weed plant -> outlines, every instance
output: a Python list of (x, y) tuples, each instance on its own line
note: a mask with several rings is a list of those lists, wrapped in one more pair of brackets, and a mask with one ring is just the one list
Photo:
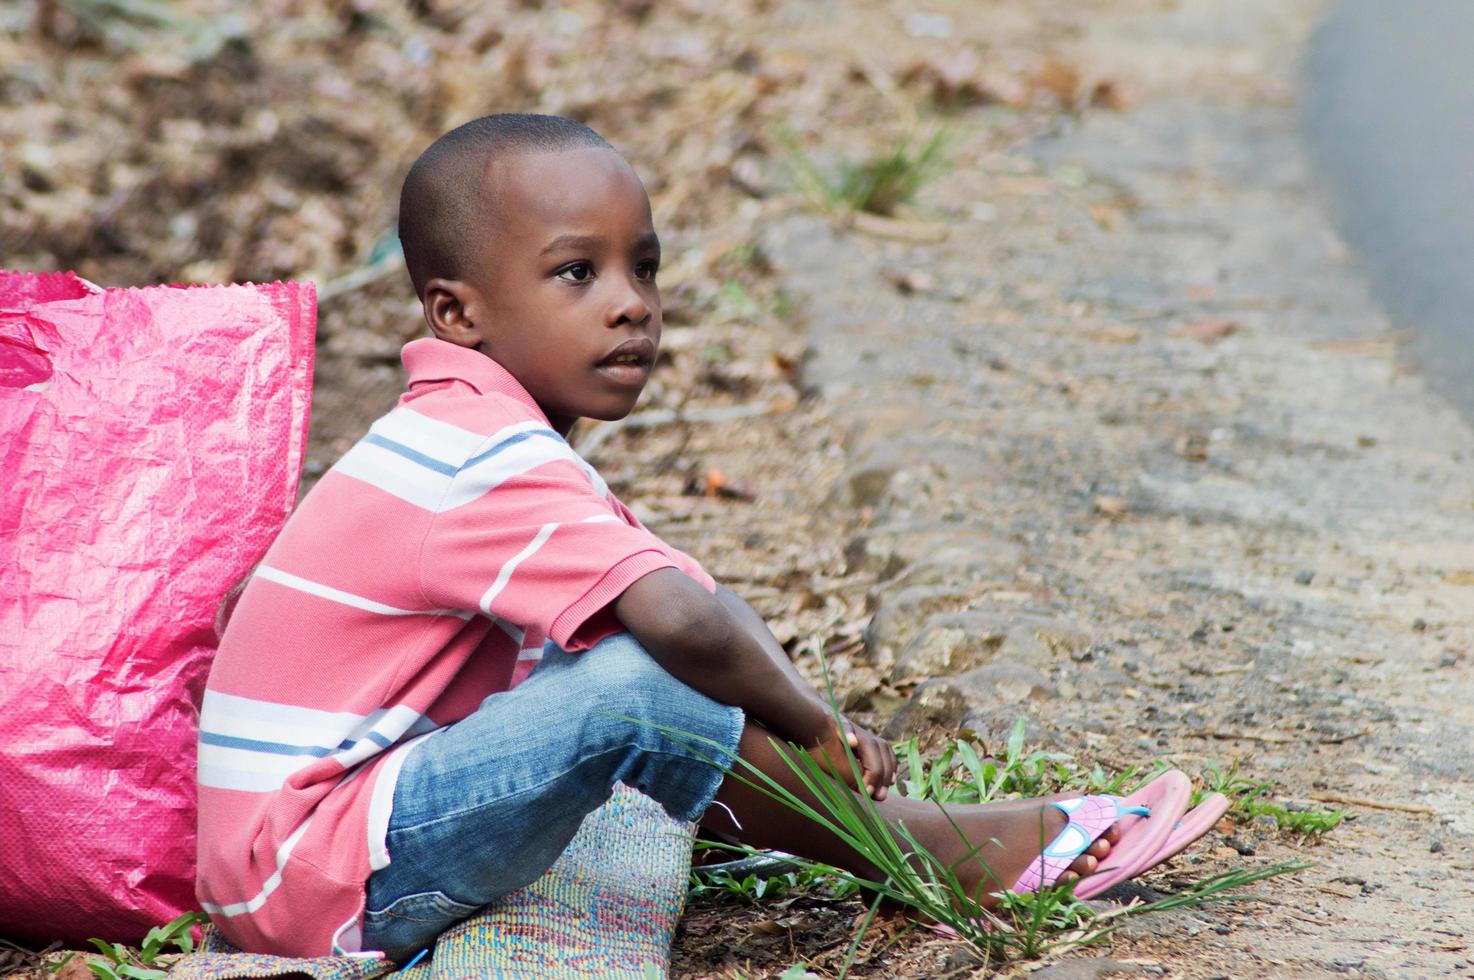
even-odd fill
[[(960, 738), (947, 743), (930, 763), (923, 758), (916, 735), (895, 747), (903, 768), (898, 784), (904, 796), (948, 805), (979, 803), (1014, 797), (1033, 797), (1060, 792), (1127, 794), (1169, 766), (1160, 759), (1149, 770), (1133, 767), (1112, 775), (1096, 764), (1088, 768), (1079, 765), (1070, 754), (1040, 750), (1025, 752), (1025, 722), (1021, 718), (1009, 736), (1002, 760), (982, 759), (972, 743)], [(1314, 838), (1332, 829), (1345, 819), (1346, 810), (1295, 810), (1268, 798), (1275, 788), (1271, 781), (1255, 780), (1240, 774), (1237, 761), (1227, 768), (1211, 761), (1205, 768), (1189, 802), (1194, 807), (1213, 792), (1222, 793), (1234, 803), (1228, 816), (1243, 823), (1262, 815), (1272, 816), (1281, 830)]]
[(1265, 798), (1275, 789), (1272, 782), (1254, 780), (1239, 774), (1237, 760), (1226, 768), (1210, 762), (1203, 775), (1204, 788), (1196, 792), (1191, 802), (1195, 805), (1204, 796), (1212, 792), (1221, 792), (1234, 801), (1229, 816), (1240, 822), (1248, 822), (1262, 815), (1272, 816), (1279, 830), (1313, 838), (1318, 837), (1336, 827), (1346, 818), (1348, 811), (1344, 809), (1319, 810), (1315, 809), (1293, 810), (1285, 805)]
[(1025, 752), (1025, 720), (1020, 718), (1008, 737), (1003, 760), (982, 759), (971, 742), (960, 738), (947, 743), (931, 763), (923, 759), (916, 735), (896, 746), (898, 759), (903, 763), (903, 773), (897, 784), (905, 797), (929, 800), (945, 805), (984, 803), (1015, 796), (1033, 797), (1061, 791), (1121, 794), (1167, 766), (1162, 762), (1146, 774), (1133, 767), (1113, 776), (1097, 764), (1087, 769), (1076, 763), (1070, 754), (1040, 750)]
[(778, 138), (789, 154), (790, 168), (800, 191), (825, 210), (832, 212), (859, 211), (888, 217), (894, 215), (900, 206), (911, 202), (923, 186), (945, 169), (946, 129), (939, 129), (919, 144), (914, 135), (904, 137), (889, 151), (860, 162), (841, 161), (835, 174), (825, 173), (805, 151), (796, 135), (789, 131), (778, 132)]
[(736, 875), (719, 869), (706, 875), (691, 874), (688, 901), (706, 904), (729, 902), (755, 904), (760, 901), (774, 899), (797, 892), (812, 894), (830, 901), (843, 901), (858, 893), (858, 887), (846, 880), (807, 867), (770, 874), (755, 872), (744, 875)]
[[(194, 948), (192, 930), (194, 926), (209, 921), (201, 912), (192, 911), (184, 913), (167, 924), (150, 929), (138, 949), (134, 951), (125, 945), (94, 938), (88, 940), (102, 955), (86, 955), (85, 964), (99, 980), (162, 980), (168, 972), (159, 968), (159, 957), (173, 948), (183, 953), (191, 953)], [(71, 953), (49, 969), (53, 974), (58, 972), (77, 954)]]

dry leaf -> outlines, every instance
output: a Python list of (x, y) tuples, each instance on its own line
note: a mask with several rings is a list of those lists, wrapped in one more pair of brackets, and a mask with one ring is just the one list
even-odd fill
[(1171, 331), (1172, 335), (1196, 340), (1207, 345), (1214, 344), (1237, 332), (1240, 328), (1237, 322), (1223, 318), (1210, 316), (1176, 326)]
[(1199, 432), (1191, 432), (1178, 437), (1174, 444), (1174, 451), (1179, 455), (1192, 462), (1206, 462), (1209, 457), (1209, 438), (1206, 434)]
[(1035, 74), (1034, 80), (1037, 87), (1051, 94), (1063, 105), (1073, 105), (1078, 95), (1081, 84), (1081, 73), (1076, 66), (1057, 58), (1049, 58)]
[(883, 217), (865, 212), (856, 212), (850, 216), (849, 224), (856, 230), (880, 238), (926, 244), (943, 242), (948, 236), (948, 227), (940, 222), (915, 221)]
[(94, 975), (87, 965), (87, 954), (79, 953), (67, 961), (53, 976), (55, 980), (92, 980)]
[(1380, 357), (1395, 357), (1398, 345), (1407, 339), (1406, 332), (1398, 332), (1389, 335), (1352, 338), (1343, 338), (1314, 342), (1311, 346), (1315, 349), (1341, 353), (1362, 354)]
[(1028, 101), (1027, 88), (1015, 75), (985, 62), (974, 49), (964, 48), (942, 56), (913, 62), (895, 75), (901, 83), (926, 87), (932, 101), (940, 106), (951, 107), (969, 104), (999, 103), (1019, 107)]
[(1114, 324), (1096, 330), (1089, 334), (1090, 338), (1100, 342), (1122, 344), (1130, 344), (1138, 342), (1142, 335), (1137, 328), (1123, 324)]
[(1092, 106), (1118, 112), (1126, 110), (1131, 103), (1127, 93), (1120, 82), (1108, 79), (1097, 82), (1092, 90), (1090, 101)]
[(1117, 230), (1122, 224), (1122, 215), (1120, 209), (1109, 204), (1098, 202), (1088, 205), (1088, 212), (1097, 225), (1106, 230)]

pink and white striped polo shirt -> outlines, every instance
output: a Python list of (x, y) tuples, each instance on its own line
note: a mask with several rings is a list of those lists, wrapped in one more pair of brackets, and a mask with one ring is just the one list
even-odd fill
[(546, 638), (570, 652), (587, 648), (619, 628), (607, 606), (635, 580), (661, 567), (677, 567), (713, 590), (714, 583), (696, 562), (646, 531), (550, 424), (521, 385), (497, 363), (477, 352), (427, 337), (403, 348), (409, 391), (320, 481), (300, 504), (252, 577), (230, 619), (207, 683), (200, 716), (198, 898), (227, 938), (244, 950), (298, 956), (359, 952), (366, 879), (391, 860), (384, 841), (396, 776), (410, 745), (474, 711), (487, 695), (515, 685), (533, 669)]

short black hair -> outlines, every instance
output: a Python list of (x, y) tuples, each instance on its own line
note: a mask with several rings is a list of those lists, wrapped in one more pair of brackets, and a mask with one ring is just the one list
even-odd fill
[(405, 177), (400, 196), (398, 232), (408, 270), (417, 295), (423, 298), (425, 284), (433, 278), (463, 279), (467, 271), (462, 265), (468, 241), (475, 241), (478, 228), (488, 217), (484, 178), (489, 161), (511, 153), (552, 152), (588, 147), (611, 148), (609, 143), (583, 123), (560, 116), (509, 112), (476, 118), (442, 135), (419, 156)]

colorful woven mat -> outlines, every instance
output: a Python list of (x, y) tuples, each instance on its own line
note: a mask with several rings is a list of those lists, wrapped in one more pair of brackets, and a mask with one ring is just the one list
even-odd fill
[[(643, 980), (667, 977), (672, 937), (683, 906), (690, 866), (692, 826), (673, 821), (658, 803), (619, 784), (611, 800), (588, 816), (566, 851), (543, 877), (443, 934), (430, 955), (394, 976), (407, 980), (445, 980), (468, 977), (562, 980), (566, 979)], [(327, 980), (365, 980), (391, 973), (382, 960), (348, 956), (299, 959), (237, 952), (210, 927), (198, 952), (180, 959), (170, 971), (171, 978), (198, 980), (295, 975)]]

